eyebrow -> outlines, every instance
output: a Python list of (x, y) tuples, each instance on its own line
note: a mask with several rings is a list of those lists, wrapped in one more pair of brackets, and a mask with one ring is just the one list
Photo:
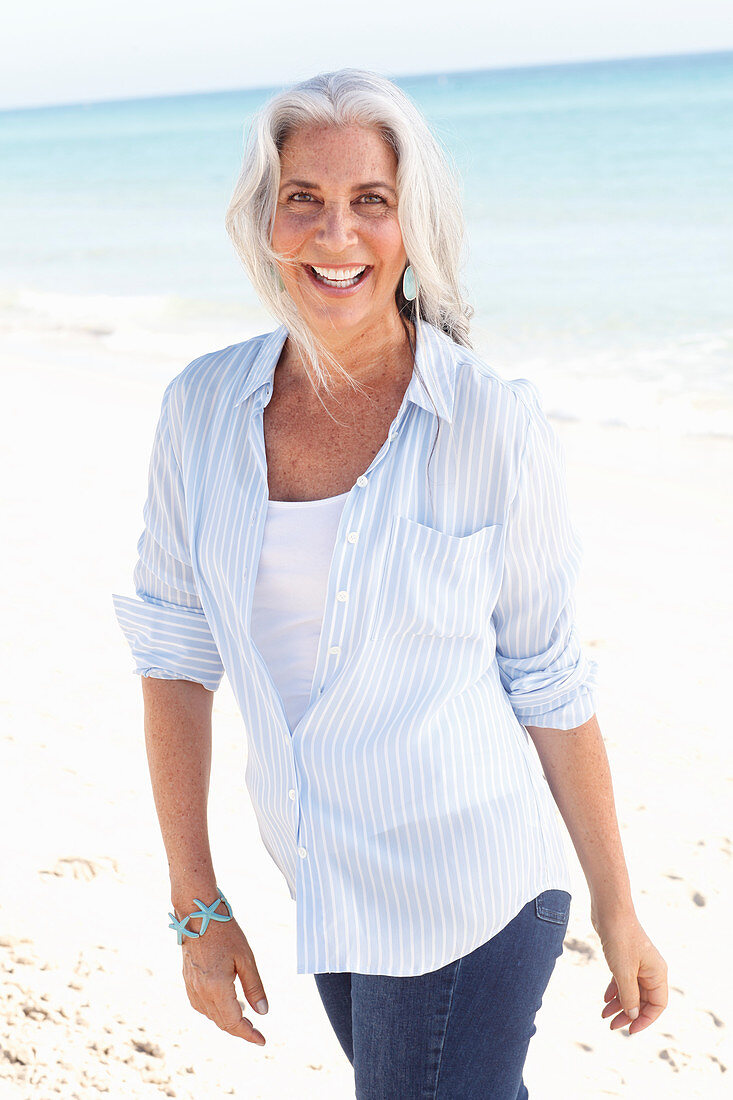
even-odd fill
[[(372, 188), (381, 188), (389, 192), (393, 195), (397, 195), (395, 189), (383, 181), (376, 180), (359, 184), (354, 186), (353, 190), (360, 190)], [(318, 191), (319, 185), (305, 180), (290, 178), (280, 185), (280, 190), (290, 186), (296, 186)]]

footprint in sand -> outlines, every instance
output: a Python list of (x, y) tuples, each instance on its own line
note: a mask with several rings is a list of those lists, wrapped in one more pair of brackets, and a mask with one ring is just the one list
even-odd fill
[(52, 869), (42, 869), (39, 874), (57, 877), (71, 877), (78, 881), (90, 882), (101, 874), (110, 873), (119, 878), (119, 868), (117, 862), (110, 857), (102, 857), (98, 859), (91, 859), (83, 857), (60, 857)]
[(564, 939), (564, 947), (568, 950), (578, 954), (586, 961), (588, 961), (595, 958), (595, 952), (593, 948), (584, 941), (572, 937)]
[(674, 1072), (680, 1072), (677, 1065), (669, 1051), (666, 1048), (658, 1052), (658, 1056), (661, 1060), (666, 1061)]

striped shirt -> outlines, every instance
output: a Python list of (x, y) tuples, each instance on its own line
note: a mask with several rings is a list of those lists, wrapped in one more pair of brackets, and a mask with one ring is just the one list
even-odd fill
[(272, 396), (274, 369), (288, 334), (285, 327), (195, 359), (165, 389), (153, 445), (134, 583), (137, 597), (113, 595), (115, 610), (141, 676), (198, 681), (214, 692), (226, 671), (244, 721), (248, 745), (246, 780), (262, 838), (296, 902), (297, 973), (350, 971), (413, 976), (439, 968), (484, 944), (543, 889), (571, 887), (561, 821), (525, 725), (569, 730), (595, 714), (596, 665), (581, 648), (574, 622), (574, 590), (583, 551), (568, 512), (564, 452), (540, 404), (538, 389), (527, 378), (508, 380), (427, 322), (418, 321), (415, 369), (386, 441), (346, 497), (331, 559), (320, 639), (307, 710), (291, 732), (271, 675), (250, 634), (251, 610), (269, 497), (262, 411)]

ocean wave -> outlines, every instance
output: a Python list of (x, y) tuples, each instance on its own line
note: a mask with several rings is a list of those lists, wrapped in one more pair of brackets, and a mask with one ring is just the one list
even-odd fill
[[(492, 340), (484, 329), (477, 341), (477, 350), (503, 378), (529, 377), (538, 387), (549, 418), (681, 434), (733, 438), (733, 381), (729, 367), (733, 354), (732, 330), (690, 333), (678, 339), (626, 346), (589, 347), (579, 338), (575, 347), (565, 339), (559, 348), (552, 332), (533, 340), (533, 350)], [(114, 369), (133, 374), (155, 372), (158, 377), (170, 377), (199, 355), (275, 328), (276, 322), (262, 310), (257, 311), (241, 303), (223, 303), (171, 295), (129, 296), (51, 292), (22, 287), (0, 289), (0, 329), (18, 348), (42, 336), (59, 341), (67, 350), (58, 361), (66, 361), (75, 343), (92, 344), (92, 355), (84, 354), (92, 369)]]

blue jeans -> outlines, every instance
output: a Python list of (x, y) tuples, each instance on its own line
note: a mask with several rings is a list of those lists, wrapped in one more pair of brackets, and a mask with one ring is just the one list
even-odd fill
[(525, 905), (503, 929), (479, 948), (435, 971), (416, 976), (367, 975), (358, 973), (323, 973), (314, 975), (317, 988), (336, 1036), (354, 1069), (357, 1100), (524, 1100), (530, 1095), (521, 1077), (529, 1043), (536, 1030), (534, 1020), (557, 959), (562, 953), (572, 897), (566, 890), (546, 890)]

